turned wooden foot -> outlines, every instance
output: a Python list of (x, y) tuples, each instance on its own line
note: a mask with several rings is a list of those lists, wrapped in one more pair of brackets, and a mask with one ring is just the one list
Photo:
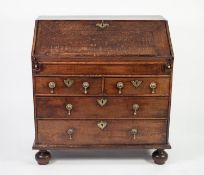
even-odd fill
[(50, 152), (49, 152), (45, 150), (41, 150), (37, 152), (35, 156), (35, 158), (39, 165), (44, 165), (48, 164), (51, 157), (51, 156)]
[(152, 157), (154, 161), (154, 163), (161, 165), (165, 163), (168, 158), (168, 154), (162, 149), (158, 149), (156, 150), (152, 153)]

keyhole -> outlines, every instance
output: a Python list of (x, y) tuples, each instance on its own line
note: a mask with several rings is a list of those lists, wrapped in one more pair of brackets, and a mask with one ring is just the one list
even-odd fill
[(104, 104), (104, 100), (102, 98), (102, 104)]

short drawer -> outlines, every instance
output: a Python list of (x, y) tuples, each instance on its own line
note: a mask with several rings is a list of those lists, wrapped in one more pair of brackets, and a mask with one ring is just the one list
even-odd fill
[(159, 144), (166, 143), (167, 120), (37, 120), (37, 144), (62, 145), (78, 145), (91, 144), (95, 145), (100, 144)]
[(102, 93), (102, 82), (101, 78), (90, 78), (82, 77), (78, 78), (74, 77), (35, 77), (35, 89), (36, 89), (35, 93), (38, 94), (49, 94), (72, 95), (98, 95)]
[(40, 97), (36, 97), (36, 109), (38, 118), (65, 118), (69, 119), (84, 118), (168, 118), (168, 97), (103, 97), (99, 96), (97, 97)]
[(168, 78), (160, 78), (156, 77), (140, 78), (135, 77), (133, 78), (105, 78), (105, 86), (104, 93), (110, 95), (120, 95), (125, 96), (123, 95), (140, 96), (169, 96), (170, 79)]

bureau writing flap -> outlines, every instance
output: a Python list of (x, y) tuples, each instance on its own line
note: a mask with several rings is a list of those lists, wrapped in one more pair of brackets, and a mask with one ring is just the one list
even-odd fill
[(37, 20), (36, 23), (34, 43), (32, 56), (48, 58), (50, 57), (59, 58), (77, 58), (77, 56), (103, 57), (114, 56), (119, 56), (123, 57), (127, 56), (166, 57), (172, 57), (171, 46), (169, 39), (168, 30), (168, 23), (164, 20), (104, 20), (106, 21), (98, 20)]

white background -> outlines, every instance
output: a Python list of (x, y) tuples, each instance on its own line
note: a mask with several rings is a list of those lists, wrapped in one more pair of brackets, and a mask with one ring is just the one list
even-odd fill
[[(105, 0), (98, 1), (82, 0), (58, 0), (54, 1), (50, 0), (0, 0), (0, 174), (4, 175), (11, 174), (27, 174), (31, 175), (46, 174), (73, 174), (94, 175), (115, 174), (119, 175), (124, 174), (140, 174), (177, 175), (204, 174), (203, 164), (204, 154), (203, 148), (204, 146), (204, 105), (204, 68), (204, 5), (202, 0), (148, 0), (127, 0), (123, 1)], [(172, 150), (167, 150), (169, 154), (169, 158), (166, 164), (162, 166), (154, 165), (152, 162), (149, 151), (102, 151), (95, 153), (93, 150), (87, 153), (81, 152), (53, 153), (53, 159), (49, 165), (45, 166), (38, 166), (34, 159), (34, 155), (36, 151), (31, 150), (34, 138), (33, 104), (32, 99), (31, 63), (30, 58), (32, 40), (34, 25), (34, 21), (38, 15), (155, 15), (158, 14), (168, 18), (175, 56), (173, 90), (170, 135), (170, 142), (172, 146)]]

